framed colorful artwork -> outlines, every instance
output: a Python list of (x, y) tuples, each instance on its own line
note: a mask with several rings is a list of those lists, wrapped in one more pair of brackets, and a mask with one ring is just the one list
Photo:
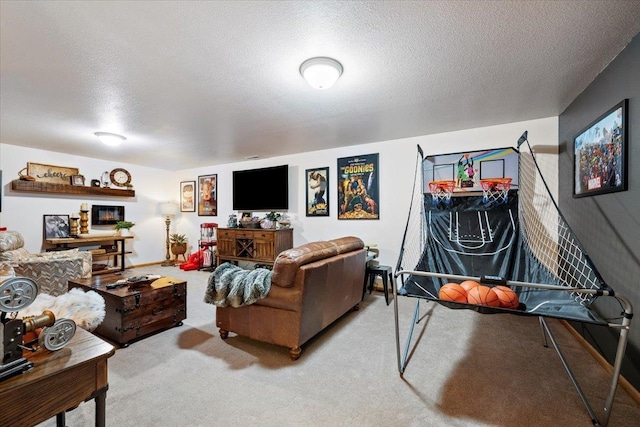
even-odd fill
[(337, 159), (338, 173), (338, 219), (371, 219), (375, 220), (379, 219), (379, 168), (378, 161), (380, 156), (376, 153), (342, 158)]
[(307, 169), (305, 174), (306, 180), (306, 216), (329, 216), (329, 167), (322, 167), (324, 168)]
[(627, 98), (610, 109), (594, 121), (574, 138), (574, 198), (628, 190), (627, 174), (628, 170), (627, 156), (628, 100)]
[(180, 208), (181, 212), (195, 212), (195, 198), (196, 194), (195, 190), (196, 186), (196, 181), (181, 181), (180, 184)]
[(217, 174), (210, 175), (198, 176), (198, 216), (217, 216)]

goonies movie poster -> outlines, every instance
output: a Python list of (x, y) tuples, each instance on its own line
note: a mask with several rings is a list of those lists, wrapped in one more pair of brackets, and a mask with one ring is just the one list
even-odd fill
[(379, 219), (379, 171), (378, 162), (379, 154), (374, 154), (362, 155), (343, 158), (339, 158), (337, 162), (338, 168), (338, 219)]

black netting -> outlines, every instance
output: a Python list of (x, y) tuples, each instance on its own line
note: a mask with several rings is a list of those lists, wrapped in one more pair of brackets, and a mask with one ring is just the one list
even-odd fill
[[(438, 298), (440, 287), (451, 279), (426, 276), (416, 273), (403, 275), (400, 294), (433, 300), (452, 308), (464, 308), (486, 313), (506, 312), (515, 314), (547, 316), (586, 322), (607, 324), (589, 308), (595, 296), (593, 290), (609, 290), (583, 250), (562, 216), (541, 174), (534, 155), (525, 137), (520, 139), (527, 143), (520, 145), (518, 178), (519, 186), (499, 198), (488, 198), (484, 195), (460, 196), (438, 201), (425, 192), (427, 185), (423, 178), (422, 153), (419, 149), (412, 201), (403, 244), (397, 266), (398, 271), (404, 270), (476, 277), (488, 275), (501, 277), (509, 281), (526, 283), (513, 288), (520, 300), (519, 309), (505, 309), (443, 301)], [(578, 289), (573, 291), (538, 288), (536, 284)]]

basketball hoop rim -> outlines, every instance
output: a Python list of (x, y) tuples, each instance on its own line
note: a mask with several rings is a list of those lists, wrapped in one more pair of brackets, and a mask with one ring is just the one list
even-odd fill
[(481, 179), (480, 184), (483, 190), (486, 191), (490, 191), (492, 186), (498, 186), (501, 188), (494, 188), (497, 190), (509, 190), (513, 178), (493, 178), (491, 179)]
[(430, 192), (434, 192), (438, 190), (449, 192), (453, 192), (456, 185), (456, 181), (450, 180), (437, 180), (435, 181), (430, 181), (428, 184)]

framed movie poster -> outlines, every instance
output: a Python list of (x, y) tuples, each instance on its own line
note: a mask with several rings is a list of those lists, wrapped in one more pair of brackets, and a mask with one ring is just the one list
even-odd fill
[(70, 219), (69, 215), (43, 215), (43, 221), (44, 235), (45, 239), (64, 238), (70, 237)]
[(329, 196), (328, 192), (329, 178), (329, 167), (322, 167), (324, 168), (307, 169), (305, 174), (306, 180), (306, 216), (329, 216)]
[(195, 189), (196, 181), (184, 181), (180, 183), (180, 208), (181, 212), (195, 212)]
[(217, 216), (217, 174), (210, 175), (198, 176), (198, 183), (199, 187), (198, 194), (199, 194), (198, 201), (198, 216)]
[(628, 190), (627, 174), (628, 168), (627, 160), (628, 108), (628, 99), (625, 99), (598, 118), (574, 138), (574, 198)]
[(377, 153), (343, 158), (339, 158), (337, 162), (338, 170), (338, 219), (379, 219), (379, 168), (378, 163), (379, 155)]

